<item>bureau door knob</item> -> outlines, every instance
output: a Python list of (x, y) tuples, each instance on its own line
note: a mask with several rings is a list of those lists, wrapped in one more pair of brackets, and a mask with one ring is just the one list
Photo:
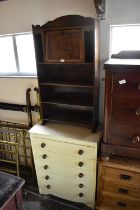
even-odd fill
[(46, 188), (49, 189), (52, 187), (49, 185), (47, 185)]
[(48, 165), (44, 165), (44, 169), (48, 169)]
[(84, 186), (81, 182), (79, 185), (79, 188), (83, 188)]
[(44, 178), (47, 180), (50, 178), (48, 175)]
[(138, 90), (140, 90), (140, 82), (138, 85)]
[(81, 178), (85, 175), (83, 173), (79, 173), (79, 177)]
[(85, 195), (83, 193), (79, 193), (79, 197), (83, 197)]
[(133, 136), (132, 143), (136, 144), (139, 143), (140, 143), (140, 136)]
[(83, 166), (83, 162), (79, 162), (78, 165), (78, 166), (82, 167)]
[(135, 112), (136, 116), (140, 116), (140, 108), (139, 108), (135, 110)]
[(44, 143), (43, 143), (41, 144), (41, 148), (43, 148), (47, 145)]
[(42, 158), (45, 159), (47, 158), (47, 155), (45, 154), (43, 154)]
[(80, 155), (84, 154), (83, 153), (83, 150), (79, 150), (78, 153)]

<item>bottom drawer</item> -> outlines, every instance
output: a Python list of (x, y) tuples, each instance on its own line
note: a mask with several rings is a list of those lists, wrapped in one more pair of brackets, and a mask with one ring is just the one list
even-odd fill
[(120, 196), (108, 193), (103, 193), (101, 196), (101, 206), (100, 204), (101, 209), (116, 210), (140, 210), (140, 200), (132, 199), (122, 196)]
[(63, 176), (60, 176), (56, 174), (50, 174), (50, 176), (47, 175), (46, 180), (44, 177), (40, 177), (38, 181), (38, 185), (39, 187), (40, 193), (46, 194), (50, 194), (51, 190), (52, 191), (60, 192), (64, 194), (72, 195), (76, 193), (76, 194), (83, 193), (83, 196), (80, 197), (84, 197), (84, 194), (91, 194), (93, 195), (94, 190), (95, 192), (95, 186), (96, 182), (95, 177), (94, 175), (92, 182), (88, 182), (85, 180), (81, 178), (82, 179), (75, 179)]
[(45, 189), (44, 187), (40, 189), (40, 194), (50, 194), (61, 198), (64, 199), (75, 202), (83, 203), (92, 208), (94, 208), (95, 204), (95, 192), (88, 192), (84, 193), (83, 191), (83, 195), (82, 197), (78, 195), (80, 194), (78, 193), (72, 193), (71, 195), (66, 193), (62, 193), (61, 191), (55, 191), (52, 189), (50, 189), (49, 193), (46, 189), (46, 187)]

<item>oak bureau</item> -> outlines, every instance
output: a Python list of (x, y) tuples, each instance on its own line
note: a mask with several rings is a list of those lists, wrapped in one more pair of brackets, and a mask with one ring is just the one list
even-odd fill
[(91, 129), (66, 125), (47, 123), (47, 126), (40, 125), (36, 125), (30, 130), (31, 142), (32, 146), (35, 165), (38, 184), (40, 194), (50, 194), (66, 199), (77, 202), (81, 202), (86, 204), (87, 206), (94, 207), (95, 201), (96, 174), (96, 168), (97, 152), (99, 144), (102, 134), (102, 132), (97, 130), (97, 133), (92, 133)]

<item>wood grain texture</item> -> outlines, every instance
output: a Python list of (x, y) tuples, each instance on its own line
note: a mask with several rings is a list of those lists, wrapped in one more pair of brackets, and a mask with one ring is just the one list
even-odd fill
[(104, 136), (102, 146), (102, 156), (111, 156), (112, 154), (116, 154), (128, 157), (140, 158), (140, 154), (139, 150), (140, 146), (140, 132), (139, 128), (140, 124), (140, 69), (140, 63), (138, 59), (112, 59), (104, 64), (106, 73), (105, 94), (105, 125)]
[(120, 209), (124, 209), (131, 210), (134, 208), (138, 210), (140, 205), (140, 196), (139, 198), (140, 192), (140, 161), (132, 159), (124, 158), (117, 156), (115, 156), (107, 162), (105, 161), (99, 160), (98, 165), (99, 172), (98, 181), (98, 197), (96, 207), (97, 205), (97, 209)]

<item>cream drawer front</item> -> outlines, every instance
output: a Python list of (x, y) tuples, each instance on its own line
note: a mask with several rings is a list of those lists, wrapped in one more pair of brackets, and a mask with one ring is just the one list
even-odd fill
[(51, 179), (53, 173), (54, 174), (64, 177), (65, 177), (69, 179), (76, 180), (80, 182), (81, 180), (85, 180), (89, 182), (93, 182), (93, 180), (95, 177), (96, 173), (93, 171), (83, 171), (77, 168), (70, 168), (60, 165), (59, 165), (57, 170), (54, 169), (54, 171), (49, 169), (50, 168), (46, 169), (38, 167), (36, 167), (37, 177), (38, 181), (43, 177), (44, 182), (45, 180), (46, 175), (48, 175)]
[[(73, 178), (62, 176), (60, 176), (56, 174), (49, 174), (49, 179), (47, 180), (46, 181), (45, 176), (41, 176), (38, 183), (40, 188), (40, 186), (49, 191), (49, 190), (50, 189), (54, 191), (60, 192), (67, 194), (79, 193), (85, 191), (85, 192), (89, 191), (93, 193), (93, 192), (95, 185), (95, 177), (93, 177), (93, 181), (92, 182), (88, 182), (85, 180), (80, 180)], [(49, 187), (49, 189), (47, 188)]]
[(77, 170), (79, 169), (83, 171), (96, 171), (96, 161), (87, 159), (82, 158), (84, 157), (79, 158), (79, 157), (77, 158), (70, 156), (63, 155), (49, 152), (48, 151), (46, 159), (43, 159), (43, 155), (45, 154), (37, 154), (34, 158), (36, 169), (43, 168), (44, 168), (46, 164), (48, 166), (47, 168), (51, 170), (55, 171), (59, 170), (59, 167), (67, 167), (67, 170), (72, 170), (73, 167), (75, 171), (75, 167)]
[(31, 138), (32, 146), (34, 154), (34, 156), (39, 153), (44, 153), (51, 152), (58, 153), (66, 155), (70, 155), (76, 157), (83, 157), (87, 159), (95, 159), (96, 157), (96, 153), (95, 155), (96, 150), (97, 149), (93, 147), (89, 147), (81, 145), (71, 144), (53, 140), (47, 139), (45, 139)]
[[(79, 198), (86, 196), (84, 195), (89, 195), (90, 199), (90, 200), (94, 197), (95, 187), (95, 178), (94, 178), (92, 183), (84, 181), (79, 182), (76, 180), (65, 177), (59, 176), (55, 174), (52, 174), (49, 180), (45, 180), (45, 183), (44, 181), (44, 177), (41, 178), (39, 182), (39, 185), (40, 193), (49, 194), (52, 192), (61, 192), (62, 194), (73, 195), (77, 195), (79, 196)], [(82, 193), (82, 195), (80, 195), (78, 194)]]
[(64, 199), (71, 200), (71, 201), (84, 203), (88, 206), (93, 208), (95, 203), (95, 194), (91, 193), (85, 193), (83, 197), (79, 197), (79, 193), (75, 193), (74, 195), (74, 193), (71, 195), (63, 193), (59, 191), (60, 192), (53, 191), (52, 189), (48, 190), (47, 190), (44, 188), (40, 188), (40, 194), (52, 194), (52, 195), (60, 197)]

